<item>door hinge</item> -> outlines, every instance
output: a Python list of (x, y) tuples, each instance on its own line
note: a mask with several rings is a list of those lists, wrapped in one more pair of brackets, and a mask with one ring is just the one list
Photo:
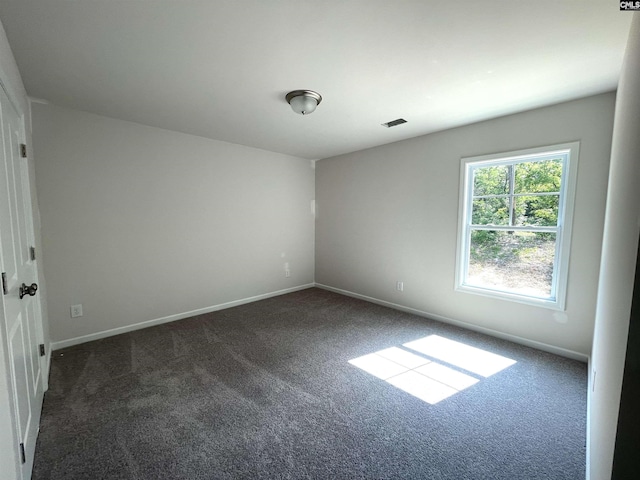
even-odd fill
[(6, 272), (2, 272), (2, 284), (3, 294), (6, 295), (8, 294), (7, 277)]
[(39, 346), (39, 350), (40, 356), (45, 356), (46, 352), (45, 351), (45, 346), (44, 344), (40, 344)]
[(27, 148), (26, 144), (20, 144), (20, 154), (22, 158), (27, 158)]
[(21, 460), (22, 464), (26, 463), (26, 457), (24, 443), (20, 443)]
[(31, 246), (30, 249), (30, 257), (31, 261), (35, 261), (36, 259), (36, 250), (34, 246)]

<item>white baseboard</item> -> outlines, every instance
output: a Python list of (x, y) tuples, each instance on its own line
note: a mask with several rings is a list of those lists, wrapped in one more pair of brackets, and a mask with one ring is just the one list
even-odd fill
[(588, 356), (581, 353), (555, 346), (532, 340), (484, 327), (479, 326), (462, 321), (427, 312), (349, 291), (322, 284), (315, 283), (316, 287), (373, 303), (442, 322), (478, 332), (544, 351), (558, 355), (587, 363), (589, 358)]
[(593, 387), (593, 374), (591, 357), (589, 357), (587, 370), (588, 374), (587, 403), (586, 428), (586, 464), (585, 479), (590, 480), (591, 478), (591, 438), (591, 410)]
[(314, 287), (314, 283), (311, 283), (290, 288), (245, 298), (212, 306), (168, 316), (137, 323), (82, 336), (55, 342), (51, 342), (51, 350), (56, 350), (112, 336), (174, 321), (241, 305), (309, 288)]
[[(316, 287), (398, 310), (468, 329), (544, 351), (587, 363), (590, 357), (581, 353), (506, 333), (443, 316), (401, 305), (345, 290), (318, 283), (312, 283), (224, 303), (199, 309), (150, 320), (69, 339), (50, 343), (50, 350), (57, 350), (71, 346), (153, 326), (241, 305), (309, 288)], [(50, 363), (50, 352), (47, 359)]]

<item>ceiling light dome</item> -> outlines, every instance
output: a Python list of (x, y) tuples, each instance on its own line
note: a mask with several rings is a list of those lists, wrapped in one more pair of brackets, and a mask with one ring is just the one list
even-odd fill
[(321, 95), (316, 92), (309, 90), (297, 90), (290, 92), (286, 95), (286, 99), (294, 112), (302, 115), (306, 115), (312, 113), (320, 103), (322, 99)]

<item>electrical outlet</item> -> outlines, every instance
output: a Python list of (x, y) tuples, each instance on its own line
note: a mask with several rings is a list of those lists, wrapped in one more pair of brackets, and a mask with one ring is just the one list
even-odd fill
[(285, 270), (285, 277), (288, 278), (292, 275), (291, 274), (290, 270), (286, 269), (288, 270)]
[(73, 305), (70, 307), (71, 313), (71, 318), (83, 317), (83, 309), (82, 304), (76, 304), (78, 305)]
[(402, 292), (404, 287), (403, 286), (403, 282), (401, 281), (397, 281), (396, 286), (396, 290)]

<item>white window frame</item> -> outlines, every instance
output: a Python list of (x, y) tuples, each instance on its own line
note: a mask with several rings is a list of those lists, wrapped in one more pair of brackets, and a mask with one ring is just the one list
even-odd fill
[[(509, 152), (461, 158), (460, 181), (459, 221), (458, 230), (455, 287), (456, 291), (498, 298), (563, 311), (565, 310), (571, 241), (571, 236), (577, 179), (579, 152), (579, 141)], [(560, 154), (564, 156), (564, 161), (561, 184), (558, 217), (558, 226), (548, 230), (556, 232), (556, 247), (550, 298), (541, 298), (495, 289), (466, 284), (469, 261), (473, 188), (473, 169), (478, 167), (503, 165), (526, 162)], [(492, 230), (518, 230), (518, 227), (490, 227), (486, 228)], [(528, 226), (522, 230), (531, 230)]]

